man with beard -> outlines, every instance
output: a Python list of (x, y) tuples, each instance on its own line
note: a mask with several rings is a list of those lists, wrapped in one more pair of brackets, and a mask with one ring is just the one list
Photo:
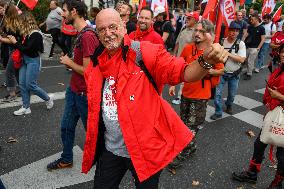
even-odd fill
[[(220, 77), (223, 73), (224, 64), (220, 63), (216, 63), (213, 68), (209, 69), (208, 74), (196, 81), (192, 82), (185, 82), (182, 91), (181, 101), (180, 108), (180, 115), (182, 120), (186, 125), (195, 135), (195, 137), (192, 141), (177, 157), (169, 166), (170, 170), (179, 167), (183, 161), (190, 157), (191, 154), (196, 151), (196, 144), (195, 140), (200, 126), (204, 123), (206, 114), (207, 103), (211, 96), (211, 89), (215, 87), (219, 83)], [(208, 45), (213, 43), (213, 40), (206, 37), (208, 34), (214, 37), (214, 25), (208, 20), (203, 20), (198, 22), (195, 26), (193, 34), (193, 39), (194, 43), (189, 44), (185, 46), (180, 56), (184, 58), (186, 62), (190, 65), (196, 61), (204, 52)], [(169, 92), (171, 96), (175, 94), (174, 88), (171, 88)]]
[(132, 6), (125, 2), (121, 4), (120, 3), (118, 7), (117, 6), (117, 10), (119, 13), (123, 22), (126, 24), (127, 34), (129, 34), (134, 31), (136, 30), (136, 24), (130, 20), (130, 17), (132, 13)]
[(153, 11), (147, 7), (143, 7), (140, 12), (138, 19), (137, 26), (138, 24), (137, 30), (129, 34), (130, 39), (136, 40), (139, 41), (148, 41), (155, 44), (161, 44), (163, 45), (164, 43), (161, 36), (156, 32), (154, 30), (152, 26), (153, 20)]
[[(183, 81), (187, 82), (201, 79), (216, 62), (224, 62), (227, 58), (227, 52), (218, 44), (207, 44), (203, 54), (198, 61), (194, 61), (191, 66), (187, 66), (183, 59), (171, 56), (162, 45), (153, 44), (146, 41), (139, 42), (129, 39), (119, 13), (110, 8), (101, 11), (97, 16), (97, 32), (100, 40), (105, 48), (101, 55), (90, 64), (84, 72), (88, 90), (88, 126), (85, 143), (82, 167), (82, 172), (87, 173), (96, 162), (96, 171), (94, 181), (94, 189), (109, 189), (118, 188), (121, 181), (127, 170), (130, 170), (135, 180), (136, 188), (151, 189), (158, 189), (159, 178), (161, 171), (191, 140), (193, 135), (170, 106), (160, 95), (164, 84), (175, 85)], [(213, 37), (206, 34), (208, 39)]]
[(74, 60), (71, 60), (67, 55), (60, 57), (60, 62), (65, 65), (71, 68), (73, 72), (71, 77), (70, 86), (66, 89), (65, 102), (65, 107), (61, 123), (61, 137), (63, 145), (63, 152), (58, 160), (56, 160), (47, 165), (48, 172), (56, 169), (69, 168), (73, 167), (73, 153), (72, 151), (74, 142), (76, 125), (77, 125), (79, 118), (81, 118), (83, 125), (86, 131), (87, 115), (88, 111), (86, 91), (87, 89), (85, 81), (83, 76), (84, 70), (90, 62), (90, 57), (98, 46), (99, 42), (94, 32), (89, 27), (85, 21), (84, 17), (87, 13), (87, 6), (83, 2), (75, 0), (66, 0), (63, 5), (63, 10), (62, 17), (66, 20), (66, 24), (72, 24), (78, 32), (77, 38), (75, 42), (74, 55)]

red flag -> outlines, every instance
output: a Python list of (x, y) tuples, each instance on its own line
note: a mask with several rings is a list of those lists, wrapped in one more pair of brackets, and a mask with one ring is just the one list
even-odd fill
[(275, 23), (280, 20), (281, 15), (282, 11), (282, 4), (277, 10), (273, 16), (273, 20), (271, 20)]
[(223, 15), (221, 9), (221, 8), (219, 5), (218, 11), (218, 15), (216, 24), (215, 35), (216, 33), (215, 38), (214, 42), (216, 43), (219, 43), (221, 31), (222, 23), (223, 19)]
[(29, 9), (33, 10), (37, 4), (38, 2), (38, 0), (21, 0), (21, 2), (25, 4)]
[(220, 9), (222, 12), (223, 17), (225, 25), (228, 27), (229, 26), (231, 22), (235, 20), (235, 10), (236, 8), (234, 0), (221, 0), (220, 5)]
[(218, 0), (208, 0), (207, 4), (203, 13), (202, 17), (206, 19), (209, 17), (210, 13), (210, 12), (214, 12), (217, 4), (218, 2)]
[(139, 6), (138, 9), (138, 13), (140, 13), (141, 9), (146, 6), (146, 0), (140, 0)]
[(264, 0), (263, 4), (262, 13), (262, 18), (265, 14), (269, 14), (272, 13), (273, 9), (274, 11), (275, 5), (276, 5), (275, 0)]
[(243, 6), (245, 4), (245, 0), (240, 0), (240, 6)]

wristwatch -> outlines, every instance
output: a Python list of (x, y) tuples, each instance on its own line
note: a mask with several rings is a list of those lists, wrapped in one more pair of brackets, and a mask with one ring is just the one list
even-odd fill
[(202, 55), (198, 57), (198, 62), (201, 67), (205, 69), (210, 69), (214, 67), (210, 64), (206, 62), (205, 61), (203, 57), (203, 55)]

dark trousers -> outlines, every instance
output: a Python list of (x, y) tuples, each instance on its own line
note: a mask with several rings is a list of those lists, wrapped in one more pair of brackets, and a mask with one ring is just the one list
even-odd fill
[(9, 46), (3, 43), (1, 45), (1, 63), (2, 63), (4, 68), (6, 68), (7, 65), (9, 60)]
[[(254, 144), (254, 150), (252, 159), (258, 164), (261, 164), (263, 159), (264, 159), (264, 154), (265, 150), (268, 145), (260, 141), (260, 133), (259, 135), (255, 141)], [(282, 176), (284, 176), (284, 148), (280, 147), (277, 147), (276, 157), (277, 159), (278, 164), (277, 165), (277, 169), (278, 173)]]
[(142, 182), (139, 182), (136, 172), (132, 163), (130, 159), (114, 155), (114, 154), (106, 150), (104, 150), (99, 158), (97, 162), (94, 180), (94, 189), (119, 189), (119, 185), (123, 177), (127, 171), (127, 170), (131, 170), (130, 171), (135, 180), (135, 185), (137, 189), (158, 189), (159, 179), (161, 172), (161, 171), (152, 176), (146, 180)]
[(63, 116), (61, 122), (61, 137), (63, 145), (63, 151), (61, 155), (61, 158), (66, 162), (73, 162), (73, 144), (74, 146), (76, 127), (80, 117), (82, 122), (85, 129), (86, 131), (87, 122), (88, 108), (87, 97), (84, 95), (79, 95), (73, 92), (69, 86), (66, 90), (65, 99), (65, 106)]
[(50, 55), (48, 56), (52, 57), (53, 55), (55, 44), (57, 44), (62, 50), (65, 55), (67, 53), (66, 49), (65, 49), (63, 44), (61, 43), (60, 38), (59, 40), (61, 34), (61, 30), (57, 28), (52, 28), (54, 29), (50, 29), (49, 31), (52, 36), (53, 40), (53, 43), (51, 48)]
[(0, 178), (0, 189), (5, 189), (5, 188)]

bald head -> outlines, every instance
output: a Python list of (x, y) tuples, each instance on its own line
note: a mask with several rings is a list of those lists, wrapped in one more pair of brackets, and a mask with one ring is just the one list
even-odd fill
[(115, 9), (111, 8), (106, 8), (108, 9), (104, 9), (99, 12), (96, 17), (96, 23), (97, 27), (100, 23), (100, 22), (104, 22), (110, 19), (113, 20), (117, 21), (118, 22), (122, 22), (120, 15)]
[(126, 34), (126, 30), (124, 25), (120, 17), (120, 15), (116, 10), (111, 8), (106, 8), (108, 9), (104, 9), (97, 14), (96, 21), (96, 26), (99, 37), (99, 38), (102, 43), (109, 51), (113, 51), (120, 47), (122, 43), (122, 40), (125, 34)]

